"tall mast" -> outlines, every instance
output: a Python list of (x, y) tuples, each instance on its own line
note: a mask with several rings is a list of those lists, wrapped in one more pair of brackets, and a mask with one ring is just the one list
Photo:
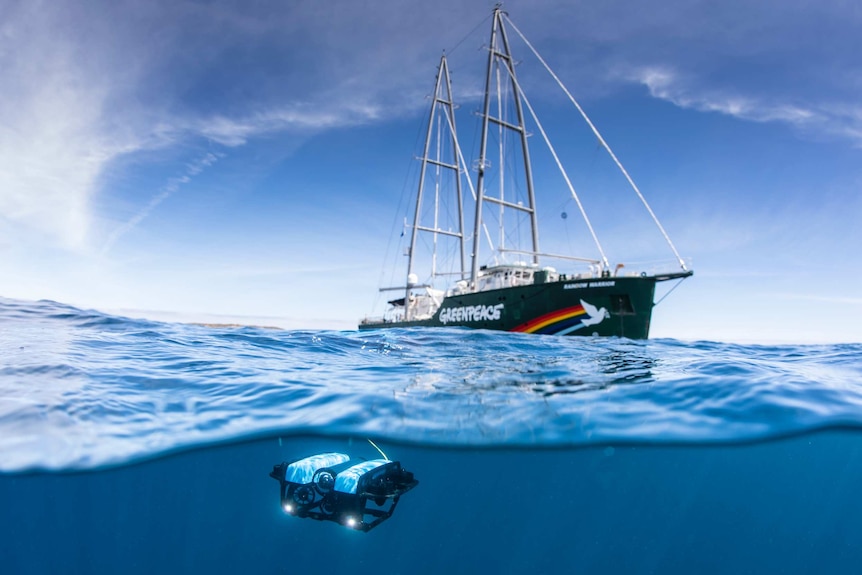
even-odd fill
[[(464, 226), (463, 203), (460, 172), (460, 165), (457, 152), (458, 148), (450, 77), (445, 53), (441, 58), (428, 122), (423, 153), (418, 192), (408, 256), (407, 280), (405, 288), (405, 321), (410, 320), (409, 295), (415, 283), (411, 281), (414, 267), (414, 255), (419, 231), (434, 233), (435, 241), (438, 234), (456, 237), (460, 246), (461, 268), (460, 275), (463, 280), (467, 274), (466, 251), (464, 240)], [(458, 211), (458, 231), (440, 229), (435, 207), (435, 219), (432, 226), (423, 226), (421, 220), (421, 210), (425, 186), (426, 174), (429, 166), (435, 166), (438, 171), (442, 168), (454, 171), (456, 200)], [(451, 141), (450, 143), (453, 157), (451, 163), (443, 161), (438, 150), (436, 157), (430, 157), (435, 120), (440, 120), (440, 114), (445, 115), (445, 121), (439, 123), (447, 125)], [(440, 129), (438, 124), (437, 134), (439, 143)]]
[[(482, 136), (479, 155), (477, 185), (477, 198), (474, 225), (471, 282), (474, 288), (478, 287), (479, 259), (479, 240), (482, 223), (483, 206), (486, 201), (496, 203), (503, 207), (527, 212), (530, 218), (533, 264), (539, 264), (538, 230), (532, 172), (520, 90), (516, 79), (514, 62), (511, 57), (507, 35), (503, 22), (504, 13), (499, 3), (494, 10), (489, 52), (482, 117)], [(519, 134), (524, 166), (524, 174), (527, 192), (527, 206), (485, 195), (485, 177), (488, 166), (487, 153), (488, 132), (491, 122), (504, 129), (511, 130)], [(517, 125), (509, 122), (504, 118), (492, 117), (490, 111), (494, 66), (506, 66), (506, 68), (516, 113)]]

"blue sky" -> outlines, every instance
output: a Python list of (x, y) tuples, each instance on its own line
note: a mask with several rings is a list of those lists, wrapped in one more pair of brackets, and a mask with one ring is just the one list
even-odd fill
[[(377, 288), (391, 276), (382, 270), (393, 225), (399, 230), (411, 166), (441, 50), (448, 49), (463, 133), (472, 134), (469, 111), (476, 108), (487, 26), (467, 35), (491, 13), (492, 1), (378, 2), (62, 2), (2, 0), (0, 27), (0, 296), (28, 299), (51, 299), (86, 307), (159, 318), (226, 320), (244, 318), (288, 327), (352, 329), (362, 315), (382, 311)], [(862, 341), (862, 167), (862, 7), (840, 1), (514, 1), (504, 4), (511, 17), (579, 99), (647, 197), (683, 256), (691, 258), (696, 273), (655, 310), (653, 337), (774, 342)], [(649, 243), (667, 260), (662, 240), (629, 225), (636, 212), (623, 208), (595, 218), (614, 261), (625, 260), (628, 244), (639, 257)], [(550, 104), (546, 125), (561, 124), (563, 111)], [(604, 182), (596, 170), (591, 156), (584, 182)], [(546, 86), (540, 83), (530, 97), (541, 102)]]

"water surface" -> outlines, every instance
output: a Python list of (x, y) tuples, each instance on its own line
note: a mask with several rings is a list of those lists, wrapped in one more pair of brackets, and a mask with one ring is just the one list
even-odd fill
[[(0, 538), (0, 564), (11, 573), (230, 573), (245, 572), (304, 573), (328, 570), (355, 573), (798, 573), (853, 572), (862, 562), (862, 501), (857, 492), (862, 479), (862, 345), (761, 346), (703, 342), (548, 337), (455, 329), (338, 332), (202, 326), (126, 319), (55, 303), (0, 300)], [(278, 484), (267, 475), (275, 464), (326, 451), (340, 451), (361, 459), (378, 457), (368, 437), (417, 476), (421, 484), (403, 496), (394, 516), (367, 534), (334, 524), (286, 516), (279, 507)]]

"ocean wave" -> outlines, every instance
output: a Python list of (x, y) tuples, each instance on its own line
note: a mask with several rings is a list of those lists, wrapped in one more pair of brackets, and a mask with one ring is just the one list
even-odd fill
[(122, 464), (182, 449), (273, 434), (315, 434), (372, 437), (424, 445), (503, 447), (548, 447), (619, 443), (737, 443), (831, 427), (862, 425), (862, 345), (772, 346), (661, 340), (637, 341), (614, 338), (568, 338), (458, 329), (395, 329), (363, 332), (289, 331), (262, 328), (208, 326), (129, 319), (55, 303), (0, 299), (0, 471), (75, 470)]

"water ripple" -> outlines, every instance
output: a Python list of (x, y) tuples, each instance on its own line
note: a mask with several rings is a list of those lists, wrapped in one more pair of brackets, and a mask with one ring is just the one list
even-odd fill
[(291, 331), (257, 328), (223, 328), (127, 319), (48, 302), (0, 301), (0, 471), (84, 469), (152, 457), (174, 450), (271, 433), (314, 433), (380, 437), (421, 444), (504, 446), (567, 446), (622, 442), (673, 443), (750, 441), (832, 426), (862, 426), (862, 345), (762, 346), (668, 340), (634, 341), (619, 339), (564, 338), (454, 329), (353, 332)]

